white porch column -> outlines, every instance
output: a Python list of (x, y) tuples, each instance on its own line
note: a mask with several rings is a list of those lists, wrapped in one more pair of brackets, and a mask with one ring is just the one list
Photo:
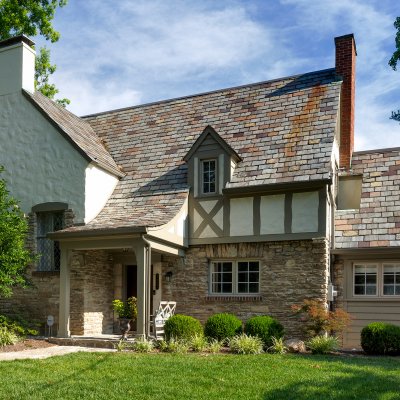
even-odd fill
[(58, 337), (70, 337), (69, 321), (70, 319), (70, 269), (69, 256), (70, 250), (61, 241), (60, 246), (60, 291), (59, 314), (59, 322)]
[(137, 310), (138, 308), (137, 319), (136, 332), (138, 336), (146, 337), (147, 332), (146, 331), (146, 323), (147, 319), (146, 315), (146, 311), (148, 308), (147, 302), (148, 284), (147, 279), (148, 275), (147, 271), (148, 269), (147, 250), (145, 244), (143, 242), (134, 245), (134, 249), (136, 257), (137, 269)]

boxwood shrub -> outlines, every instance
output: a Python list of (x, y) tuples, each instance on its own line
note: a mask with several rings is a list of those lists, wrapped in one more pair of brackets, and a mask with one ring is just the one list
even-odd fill
[(400, 326), (382, 322), (373, 322), (364, 327), (361, 332), (361, 345), (363, 349), (367, 354), (376, 355), (383, 355), (387, 354), (396, 355), (400, 354)]
[(218, 313), (220, 314), (215, 314), (208, 318), (205, 324), (204, 332), (207, 337), (211, 339), (215, 339), (219, 341), (229, 339), (241, 333), (242, 333), (242, 321), (233, 314), (223, 313)]
[(165, 323), (164, 329), (165, 335), (166, 340), (169, 341), (172, 337), (176, 340), (184, 339), (185, 340), (189, 340), (193, 337), (197, 335), (203, 335), (203, 328), (199, 320), (190, 316), (177, 314), (168, 319)]
[(272, 345), (272, 337), (279, 338), (283, 337), (284, 333), (284, 328), (277, 320), (270, 316), (256, 316), (249, 319), (246, 323), (245, 328), (245, 332), (247, 335), (256, 336), (260, 338), (263, 342), (265, 350)]

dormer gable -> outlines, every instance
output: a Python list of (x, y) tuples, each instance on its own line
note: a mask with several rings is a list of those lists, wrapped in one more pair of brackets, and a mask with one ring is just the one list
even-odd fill
[(203, 197), (221, 196), (226, 183), (230, 181), (236, 164), (242, 160), (236, 152), (209, 124), (200, 135), (184, 158), (188, 165), (188, 183), (192, 189), (193, 197)]

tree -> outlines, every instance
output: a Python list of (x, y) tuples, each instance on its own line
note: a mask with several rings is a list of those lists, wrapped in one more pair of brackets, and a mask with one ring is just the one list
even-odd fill
[[(25, 242), (27, 236), (28, 228), (27, 222), (15, 199), (11, 197), (6, 187), (6, 183), (4, 179), (0, 177), (0, 296), (5, 297), (11, 297), (14, 287), (26, 287), (29, 282), (26, 276), (26, 271), (28, 264), (35, 259), (31, 252), (26, 249)], [(0, 175), (4, 169), (0, 165)]]
[[(0, 41), (16, 35), (24, 34), (28, 36), (36, 36), (39, 32), (46, 40), (50, 40), (53, 43), (59, 40), (60, 34), (53, 28), (52, 23), (57, 7), (62, 7), (67, 4), (67, 0), (0, 0)], [(55, 95), (59, 92), (55, 85), (49, 83), (49, 77), (56, 71), (56, 65), (50, 64), (50, 51), (46, 47), (39, 49), (38, 54), (36, 59), (35, 88), (49, 98), (54, 99)], [(55, 100), (61, 105), (65, 106), (71, 102), (66, 98)]]
[[(394, 23), (394, 27), (398, 30), (397, 31), (395, 38), (395, 45), (396, 49), (393, 54), (390, 60), (389, 59), (389, 64), (392, 68), (394, 70), (398, 69), (397, 68), (397, 64), (400, 59), (400, 17), (397, 17)], [(400, 110), (396, 110), (398, 111), (392, 111), (391, 119), (395, 120), (400, 122)]]

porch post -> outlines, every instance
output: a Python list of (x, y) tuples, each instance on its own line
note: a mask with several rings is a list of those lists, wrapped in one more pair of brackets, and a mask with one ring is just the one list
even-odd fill
[(61, 241), (60, 246), (60, 291), (59, 314), (59, 322), (58, 337), (70, 337), (69, 321), (70, 319), (70, 275), (69, 254), (70, 250)]
[(147, 257), (147, 251), (145, 245), (143, 243), (135, 244), (134, 249), (136, 257), (137, 269), (137, 307), (138, 311), (137, 316), (137, 330), (136, 332), (138, 336), (146, 337), (146, 316), (147, 290), (148, 292), (147, 283), (147, 270), (148, 266)]

